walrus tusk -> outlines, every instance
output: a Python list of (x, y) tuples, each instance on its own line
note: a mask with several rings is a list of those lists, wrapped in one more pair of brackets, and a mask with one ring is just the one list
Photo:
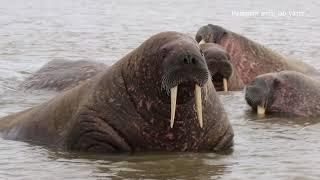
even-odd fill
[(174, 86), (176, 87), (171, 88), (170, 93), (171, 91), (171, 116), (170, 127), (173, 128), (175, 116), (176, 106), (177, 94), (178, 86)]
[(226, 78), (223, 78), (224, 92), (228, 92), (228, 83)]
[(207, 43), (205, 41), (205, 40), (202, 39), (199, 43), (199, 45)]
[(264, 107), (260, 106), (257, 106), (257, 114), (260, 115), (265, 115), (265, 111), (266, 111)]
[(195, 87), (195, 95), (196, 111), (198, 118), (199, 124), (201, 128), (203, 127), (203, 123), (202, 110), (202, 103), (201, 92), (201, 88), (200, 86), (196, 84)]

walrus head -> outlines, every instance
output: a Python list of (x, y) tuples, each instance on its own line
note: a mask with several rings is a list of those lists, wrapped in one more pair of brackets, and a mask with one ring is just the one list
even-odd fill
[[(312, 107), (312, 99), (316, 99), (316, 90), (315, 86), (317, 83), (313, 82), (312, 79), (306, 76), (301, 73), (290, 71), (283, 71), (276, 73), (270, 73), (264, 74), (259, 76), (248, 85), (245, 89), (245, 98), (248, 104), (256, 111), (258, 115), (263, 115), (267, 112), (272, 113), (280, 113), (301, 115), (302, 116), (312, 112), (306, 108), (308, 103)], [(310, 94), (314, 94), (314, 98), (311, 97), (308, 101), (310, 102), (305, 102)]]
[(228, 81), (231, 76), (232, 76), (233, 72), (233, 67), (231, 63), (230, 62), (230, 58), (227, 52), (219, 45), (212, 43), (207, 43), (205, 44), (201, 44), (200, 46), (203, 51), (208, 67), (211, 73), (212, 81), (216, 90), (219, 91), (228, 91)]
[(223, 27), (216, 25), (209, 24), (205, 26), (202, 26), (198, 31), (195, 38), (196, 40), (199, 44), (210, 43), (215, 43), (219, 44), (222, 37), (228, 32)]
[[(196, 42), (192, 38), (180, 33), (172, 32), (168, 32), (164, 33), (161, 33), (151, 38), (142, 44), (139, 48), (139, 57), (144, 57), (134, 63), (136, 68), (135, 74), (140, 77), (135, 79), (145, 79), (142, 81), (155, 84), (154, 89), (149, 91), (143, 96), (157, 96), (162, 103), (171, 104), (171, 116), (170, 127), (172, 128), (174, 124), (176, 108), (177, 104), (184, 104), (189, 102), (193, 99), (195, 99), (196, 113), (197, 114), (200, 127), (203, 126), (201, 89), (208, 81), (210, 74), (204, 57), (202, 51)], [(148, 89), (147, 84), (138, 86)], [(138, 62), (143, 64), (143, 66), (137, 66)], [(148, 70), (144, 69), (141, 70), (142, 67), (148, 67)], [(143, 74), (138, 75), (139, 72), (143, 72)]]
[(269, 106), (272, 102), (271, 103), (272, 97), (272, 93), (277, 86), (279, 81), (277, 79), (271, 78), (267, 78), (266, 80), (266, 75), (262, 75), (260, 76), (259, 76), (248, 85), (246, 86), (245, 91), (245, 98), (248, 104), (260, 115), (264, 115), (267, 108), (268, 109), (269, 109), (268, 104)]
[(210, 73), (202, 52), (198, 44), (193, 38), (181, 33), (173, 32), (164, 32), (155, 35), (144, 42), (137, 48), (113, 66), (116, 67), (121, 67), (121, 74), (127, 94), (130, 98), (130, 103), (134, 108), (134, 112), (140, 117), (134, 117), (130, 118), (129, 123), (133, 127), (125, 130), (131, 132), (136, 128), (141, 136), (139, 146), (142, 145), (141, 149), (145, 149), (175, 151), (197, 151), (219, 149), (232, 146), (233, 132), (226, 114), (210, 79)]

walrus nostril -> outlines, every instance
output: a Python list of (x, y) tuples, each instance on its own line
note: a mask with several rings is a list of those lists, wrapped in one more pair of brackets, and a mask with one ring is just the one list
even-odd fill
[(196, 60), (193, 56), (191, 59), (192, 64), (196, 64)]
[(184, 59), (184, 63), (186, 64), (190, 64), (190, 62), (188, 58), (186, 56)]

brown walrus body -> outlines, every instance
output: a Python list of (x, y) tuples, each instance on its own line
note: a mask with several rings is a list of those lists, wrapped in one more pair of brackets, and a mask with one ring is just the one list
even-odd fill
[(237, 71), (244, 84), (248, 84), (258, 75), (267, 73), (272, 72), (277, 72), (285, 70), (297, 71), (306, 74), (320, 74), (317, 70), (310, 66), (302, 62), (294, 60), (289, 60), (277, 53), (268, 48), (249, 39), (236, 33), (227, 30), (219, 26), (210, 24), (200, 28), (197, 33), (196, 38), (197, 42), (216, 43), (224, 47), (230, 56), (230, 59), (234, 67)]
[(213, 43), (204, 43), (206, 44), (201, 44), (200, 46), (204, 54), (207, 64), (212, 76), (212, 80), (215, 88), (218, 92), (224, 90), (223, 82), (223, 78), (227, 79), (227, 90), (224, 91), (230, 90), (232, 91), (235, 90), (241, 90), (244, 86), (244, 84), (240, 78), (238, 71), (233, 66), (231, 63), (230, 58), (227, 51), (221, 46), (217, 44)]
[(246, 92), (245, 96), (247, 102), (253, 109), (258, 111), (258, 114), (271, 113), (282, 113), (296, 116), (309, 117), (320, 117), (320, 81), (310, 77), (298, 72), (290, 71), (284, 71), (276, 73), (269, 73), (258, 76), (257, 78), (246, 87)]
[(28, 90), (36, 90), (40, 89), (55, 90), (60, 91), (69, 89), (74, 87), (86, 80), (91, 78), (97, 74), (101, 72), (107, 68), (105, 64), (92, 61), (86, 61), (82, 60), (80, 61), (58, 60), (52, 60), (45, 65), (39, 70), (30, 77), (25, 80), (20, 86), (21, 87)]
[[(53, 99), (38, 106), (13, 115), (5, 117), (0, 120), (0, 129), (4, 138), (35, 142), (48, 145), (83, 151), (102, 152), (172, 151), (207, 151), (218, 150), (230, 147), (233, 141), (233, 131), (226, 114), (209, 78), (209, 71), (197, 43), (186, 35), (174, 32), (166, 32), (157, 34), (146, 41), (141, 45), (109, 68), (81, 85), (62, 93)], [(198, 125), (199, 115), (203, 115), (203, 128)], [(174, 89), (177, 89), (177, 101), (173, 104), (174, 94)], [(201, 87), (202, 94), (199, 99), (197, 87)], [(202, 106), (194, 101), (198, 102), (202, 99)], [(202, 113), (199, 114), (199, 107), (202, 107)], [(196, 86), (196, 96), (193, 94)], [(176, 104), (176, 111), (172, 108)], [(170, 121), (173, 127), (169, 127)], [(168, 93), (171, 92), (171, 99)]]

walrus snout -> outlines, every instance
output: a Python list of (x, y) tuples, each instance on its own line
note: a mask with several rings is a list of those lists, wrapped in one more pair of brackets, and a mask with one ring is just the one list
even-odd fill
[(264, 115), (267, 108), (268, 99), (269, 95), (269, 88), (267, 84), (263, 79), (259, 78), (257, 78), (249, 85), (245, 87), (245, 98), (248, 104), (249, 105), (256, 111), (258, 115)]
[[(204, 58), (199, 49), (198, 54), (184, 53), (177, 56), (173, 53), (173, 55), (167, 57), (164, 62), (163, 68), (164, 72), (162, 78), (162, 88), (169, 92), (170, 92), (171, 114), (170, 127), (172, 128), (174, 124), (175, 114), (177, 101), (184, 102), (189, 100), (193, 98), (191, 92), (194, 92), (196, 111), (198, 118), (200, 127), (204, 126), (203, 125), (202, 110), (202, 104), (201, 87), (208, 81), (210, 73)], [(178, 96), (178, 91), (180, 95)], [(180, 97), (178, 100), (177, 97)]]
[(210, 76), (210, 73), (206, 62), (199, 49), (199, 54), (191, 54), (187, 53), (182, 55), (176, 56), (174, 54), (166, 58), (163, 63), (162, 84), (162, 88), (163, 88), (168, 91), (169, 90), (173, 87), (174, 87), (182, 83), (190, 82), (191, 83), (198, 84), (200, 87), (204, 85), (208, 80)]

